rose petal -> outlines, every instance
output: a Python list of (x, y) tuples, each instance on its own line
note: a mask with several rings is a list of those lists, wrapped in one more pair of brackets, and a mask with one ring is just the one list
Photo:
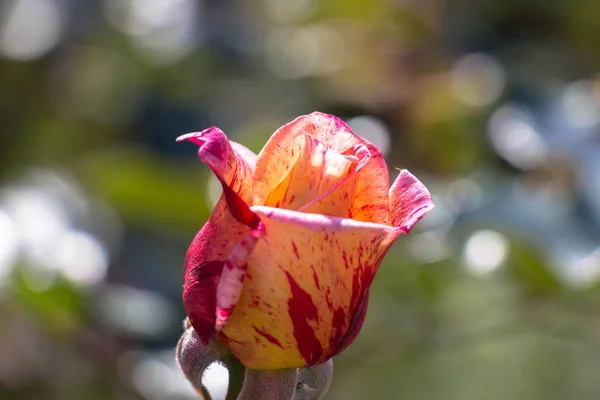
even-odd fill
[[(328, 198), (333, 192), (328, 188), (303, 209), (309, 209), (316, 203), (321, 202), (321, 205), (331, 209), (339, 209), (335, 207), (327, 207), (327, 202), (336, 201), (346, 195), (353, 197), (350, 214), (352, 218), (360, 221), (375, 222), (388, 224), (390, 220), (388, 197), (389, 182), (387, 166), (380, 151), (372, 144), (354, 134), (346, 124), (335, 116), (316, 112), (309, 115), (302, 116), (278, 129), (267, 143), (258, 156), (256, 169), (253, 177), (254, 187), (254, 205), (276, 205), (272, 201), (266, 202), (275, 190), (280, 199), (290, 185), (291, 174), (301, 157), (310, 157), (315, 153), (302, 154), (315, 149), (305, 146), (305, 135), (323, 144), (333, 154), (338, 154), (344, 157), (355, 157), (360, 161), (350, 173), (337, 173), (340, 179), (352, 175), (353, 182), (343, 183), (347, 189), (352, 187), (352, 193), (343, 190), (337, 198)], [(298, 167), (298, 173), (304, 169)]]
[(367, 164), (362, 168), (357, 168), (356, 187), (355, 198), (353, 204), (352, 218), (356, 220), (388, 224), (390, 219), (388, 199), (389, 179), (389, 174), (387, 165), (380, 150), (376, 146), (354, 133), (350, 127), (338, 117), (318, 112), (315, 112), (309, 115), (310, 119), (308, 128), (312, 135), (334, 151), (345, 153), (350, 148), (365, 146), (370, 154)]
[(216, 294), (225, 262), (230, 256), (234, 247), (258, 227), (258, 217), (250, 211), (246, 201), (250, 200), (252, 191), (252, 165), (246, 160), (253, 161), (249, 149), (245, 152), (238, 144), (235, 151), (223, 132), (213, 127), (202, 132), (189, 134), (179, 137), (177, 141), (188, 140), (200, 146), (198, 153), (201, 160), (207, 163), (223, 186), (223, 194), (219, 200), (210, 218), (194, 239), (187, 253), (185, 263), (185, 275), (183, 299), (185, 309), (196, 331), (205, 343), (215, 331)]
[(430, 193), (426, 187), (413, 175), (407, 170), (402, 170), (390, 189), (389, 194), (389, 199), (393, 226), (399, 227), (404, 233), (408, 233), (417, 222), (429, 211), (434, 208)]
[(264, 234), (264, 227), (259, 223), (259, 227), (253, 231), (250, 235), (235, 246), (224, 265), (217, 289), (216, 312), (215, 330), (218, 331), (228, 322), (240, 297), (247, 270), (247, 258), (257, 244), (258, 238)]
[[(223, 194), (232, 215), (239, 221), (255, 229), (258, 224), (258, 219), (249, 210), (247, 203), (252, 198), (252, 183), (251, 178), (254, 168), (243, 156), (251, 157), (252, 152), (236, 142), (235, 147), (241, 150), (241, 154), (233, 149), (232, 144), (218, 127), (212, 127), (200, 132), (195, 132), (180, 136), (176, 141), (188, 140), (200, 146), (198, 152), (199, 157), (203, 162), (207, 163), (223, 187)], [(254, 163), (255, 160), (248, 160)]]
[(258, 241), (254, 250), (247, 258), (247, 273), (240, 299), (229, 321), (218, 336), (243, 364), (252, 369), (272, 369), (301, 367), (325, 361), (338, 352), (342, 346), (347, 346), (357, 332), (361, 316), (366, 294), (381, 260), (394, 239), (400, 234), (400, 230), (386, 225), (254, 205), (251, 210), (258, 215), (265, 226), (266, 235)]
[(286, 178), (272, 189), (264, 205), (273, 207), (317, 213), (335, 216), (350, 217), (354, 192), (353, 175), (360, 161), (353, 155), (342, 155), (328, 149), (320, 142), (311, 136), (302, 134), (301, 139), (303, 143), (299, 150), (300, 155)]
[(228, 141), (237, 154), (242, 158), (243, 158), (246, 163), (250, 168), (253, 173), (256, 165), (257, 158), (257, 154), (252, 151), (245, 146), (239, 143), (232, 141)]
[[(339, 155), (331, 150), (326, 151), (324, 157), (324, 168), (321, 169), (320, 190), (320, 194), (298, 209), (298, 211), (350, 218), (353, 218), (356, 196), (357, 179), (361, 170), (368, 162), (371, 156), (366, 146), (361, 146), (348, 150), (349, 155)], [(329, 171), (337, 171), (342, 172), (337, 176)], [(346, 165), (341, 163), (346, 160)]]
[(362, 298), (360, 302), (357, 303), (357, 306), (353, 314), (353, 317), (350, 326), (346, 335), (340, 343), (334, 353), (334, 355), (338, 354), (345, 350), (356, 338), (362, 327), (365, 320), (368, 307), (369, 297), (370, 293), (368, 288)]

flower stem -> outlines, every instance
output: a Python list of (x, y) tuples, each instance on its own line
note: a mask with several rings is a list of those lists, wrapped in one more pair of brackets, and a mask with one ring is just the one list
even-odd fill
[(227, 395), (225, 400), (236, 400), (242, 389), (243, 383), (244, 382), (245, 368), (238, 359), (234, 355), (230, 355), (224, 362), (229, 374), (229, 379)]
[(209, 365), (216, 361), (224, 362), (228, 357), (228, 352), (221, 344), (214, 340), (205, 345), (201, 340), (192, 327), (189, 327), (182, 336), (177, 346), (176, 353), (176, 359), (186, 377), (204, 400), (211, 400), (210, 395), (202, 382), (202, 377), (204, 372)]
[(297, 369), (288, 369), (268, 371), (247, 369), (246, 370), (244, 383), (240, 395), (237, 400), (292, 400), (296, 389), (297, 376), (298, 372)]

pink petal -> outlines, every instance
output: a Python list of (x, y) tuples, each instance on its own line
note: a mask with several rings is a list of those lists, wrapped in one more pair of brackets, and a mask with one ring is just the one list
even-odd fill
[(405, 233), (408, 233), (417, 222), (428, 212), (434, 208), (430, 194), (427, 188), (413, 175), (407, 170), (402, 170), (390, 189), (389, 194), (389, 200), (393, 226), (398, 227)]
[(219, 200), (210, 218), (197, 235), (188, 249), (185, 262), (185, 275), (183, 299), (185, 309), (196, 331), (205, 343), (215, 332), (217, 301), (217, 287), (221, 280), (223, 269), (236, 245), (250, 235), (253, 230), (257, 229), (259, 221), (257, 216), (249, 209), (247, 202), (252, 196), (252, 157), (250, 151), (237, 145), (232, 145), (222, 131), (214, 127), (203, 131), (182, 136), (177, 141), (188, 140), (200, 146), (198, 153), (201, 160), (207, 163), (223, 186), (223, 194)]

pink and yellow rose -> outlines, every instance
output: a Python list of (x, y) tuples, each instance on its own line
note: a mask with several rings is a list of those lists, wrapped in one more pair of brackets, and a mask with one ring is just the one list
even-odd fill
[(303, 367), (322, 363), (343, 350), (354, 340), (362, 325), (367, 307), (370, 286), (385, 254), (398, 236), (409, 231), (421, 217), (434, 207), (426, 187), (404, 169), (390, 187), (387, 166), (381, 153), (375, 146), (358, 136), (339, 118), (321, 113), (314, 113), (298, 118), (277, 130), (258, 155), (238, 143), (229, 141), (224, 133), (215, 127), (178, 138), (198, 144), (200, 160), (208, 164), (223, 186), (223, 193), (210, 218), (192, 242), (185, 259), (184, 307), (196, 332), (205, 343), (214, 336), (223, 344), (248, 368), (264, 370)]

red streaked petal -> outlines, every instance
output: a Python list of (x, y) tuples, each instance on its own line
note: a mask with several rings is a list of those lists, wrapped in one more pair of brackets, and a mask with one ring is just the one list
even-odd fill
[(350, 326), (345, 336), (340, 340), (338, 345), (336, 349), (334, 350), (333, 355), (337, 355), (343, 351), (355, 340), (363, 325), (367, 312), (370, 293), (368, 288), (361, 300), (356, 304), (356, 308), (353, 313), (353, 317), (351, 321)]
[(266, 235), (259, 240), (247, 259), (247, 273), (240, 298), (228, 322), (218, 335), (243, 364), (253, 369), (271, 369), (301, 367), (326, 361), (354, 338), (359, 326), (354, 316), (361, 311), (366, 294), (381, 260), (394, 239), (402, 232), (398, 229), (386, 225), (254, 205), (251, 210), (258, 215), (265, 226)]
[(216, 312), (216, 320), (215, 327), (216, 331), (220, 331), (229, 320), (240, 297), (247, 270), (247, 259), (249, 255), (255, 247), (259, 238), (264, 235), (264, 226), (260, 225), (233, 248), (230, 255), (224, 265), (217, 289)]
[(179, 137), (177, 141), (188, 140), (200, 146), (198, 153), (201, 160), (207, 163), (223, 187), (223, 193), (209, 219), (194, 239), (188, 250), (185, 261), (185, 274), (183, 300), (185, 309), (195, 330), (205, 343), (215, 332), (217, 301), (217, 287), (220, 281), (224, 265), (229, 258), (236, 245), (246, 238), (258, 225), (259, 219), (249, 208), (246, 202), (252, 198), (252, 157), (249, 150), (240, 145), (232, 145), (222, 131), (214, 127), (201, 132), (192, 133)]

